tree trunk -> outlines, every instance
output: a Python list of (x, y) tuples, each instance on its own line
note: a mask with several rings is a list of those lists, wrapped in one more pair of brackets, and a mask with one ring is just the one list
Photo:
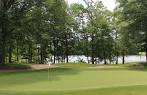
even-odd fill
[(146, 50), (145, 49), (146, 52), (146, 64), (147, 62), (147, 44), (145, 48)]
[(55, 65), (56, 61), (56, 48), (55, 37), (53, 43), (54, 47), (53, 54), (54, 55), (53, 62)]
[(40, 50), (41, 48), (40, 53), (40, 64), (44, 64), (45, 58), (45, 57), (44, 53), (45, 55), (44, 50), (45, 49), (42, 44), (41, 46)]
[(5, 42), (2, 41), (3, 45), (1, 45), (1, 46), (0, 49), (1, 47), (0, 52), (0, 64), (5, 64)]
[(91, 55), (92, 63), (93, 64), (95, 64), (94, 57), (94, 34), (92, 32), (92, 42), (91, 40), (92, 47), (91, 45), (92, 51), (92, 55), (91, 53), (92, 57)]
[(145, 48), (146, 50), (145, 49), (146, 53), (146, 64), (147, 62), (147, 41), (146, 44)]
[(122, 64), (125, 64), (125, 54), (123, 50), (123, 53)]
[(28, 63), (32, 63), (32, 44), (30, 42), (28, 52)]
[(40, 63), (40, 64), (44, 64), (43, 56), (43, 52), (41, 48), (40, 56), (40, 60), (41, 58)]
[(147, 62), (147, 33), (146, 31), (145, 42), (145, 46), (146, 58), (146, 64)]
[(66, 42), (65, 43), (66, 51), (65, 49), (66, 60), (67, 64), (69, 62), (68, 55), (68, 44), (67, 33), (65, 36)]
[[(116, 64), (118, 64), (118, 55), (119, 57), (118, 52), (117, 48), (118, 50), (117, 46), (117, 42), (115, 42), (115, 46), (116, 56)], [(118, 34), (117, 31), (115, 37), (116, 37), (115, 40), (117, 41), (118, 36), (117, 38)]]
[(87, 47), (86, 49), (87, 61), (89, 65), (89, 56), (88, 43), (88, 35), (86, 35), (86, 41)]
[(118, 53), (116, 56), (116, 64), (118, 64)]
[(104, 60), (104, 64), (107, 65), (107, 62), (105, 58)]
[(36, 63), (40, 63), (40, 49), (41, 48), (37, 47), (37, 53), (38, 59), (37, 57), (38, 62)]
[[(104, 52), (104, 64), (107, 65), (107, 61), (105, 51)], [(104, 50), (105, 50), (105, 49), (104, 48)]]
[(54, 52), (54, 56), (53, 60), (54, 58), (53, 62), (55, 65), (56, 61), (56, 56)]
[(19, 64), (19, 50), (18, 45), (17, 43), (16, 50), (16, 56), (17, 58), (16, 59)]
[(5, 55), (6, 49), (5, 51), (6, 47), (6, 32), (7, 32), (6, 28), (6, 24), (4, 20), (5, 20), (5, 15), (4, 13), (1, 19), (2, 21), (0, 23), (1, 24), (0, 27), (0, 64), (5, 64)]
[(9, 50), (9, 63), (12, 63), (12, 45), (10, 43)]

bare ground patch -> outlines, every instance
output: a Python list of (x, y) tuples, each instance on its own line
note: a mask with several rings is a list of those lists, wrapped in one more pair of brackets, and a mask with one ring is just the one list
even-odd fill
[(0, 69), (0, 72), (18, 72), (25, 71), (38, 70), (46, 69), (51, 68), (57, 68), (59, 66), (53, 65), (49, 66), (48, 64), (31, 64), (30, 67), (32, 68), (28, 69)]
[(34, 64), (29, 66), (33, 69), (31, 70), (38, 70), (51, 68), (57, 68), (59, 66), (54, 65), (50, 65), (50, 66), (47, 64)]

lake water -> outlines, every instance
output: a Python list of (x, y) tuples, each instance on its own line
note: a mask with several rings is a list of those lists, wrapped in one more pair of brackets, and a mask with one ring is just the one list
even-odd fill
[[(139, 62), (146, 62), (146, 57), (141, 55), (142, 56), (136, 55), (127, 55), (129, 56), (125, 56), (125, 63)], [(90, 61), (91, 58), (90, 57), (87, 59), (87, 57), (83, 55), (84, 56), (71, 55), (73, 56), (69, 56), (69, 62), (73, 63), (77, 63), (82, 61), (83, 62), (88, 63), (88, 60), (89, 59)], [(119, 57), (118, 59), (118, 63), (122, 63), (122, 57)], [(98, 64), (102, 64), (105, 62), (103, 61), (101, 62), (97, 62)], [(51, 62), (51, 61), (47, 61), (48, 64), (53, 62)], [(53, 57), (52, 56), (52, 58), (53, 58)]]
[[(125, 63), (136, 62), (146, 62), (146, 57), (145, 56), (133, 55), (128, 55), (130, 56), (125, 56)], [(81, 60), (87, 63), (88, 61), (86, 56), (69, 56), (69, 62), (79, 62)], [(119, 57), (118, 60), (119, 63), (122, 63), (122, 57)], [(100, 64), (105, 62), (99, 62)], [(90, 57), (89, 58), (90, 60)]]

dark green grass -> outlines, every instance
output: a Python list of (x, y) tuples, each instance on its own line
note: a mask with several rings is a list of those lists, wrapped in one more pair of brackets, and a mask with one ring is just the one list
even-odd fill
[(95, 65), (75, 64), (60, 64), (58, 68), (51, 69), (47, 70), (29, 71), (24, 72), (6, 73), (0, 73), (0, 95), (147, 95), (147, 76), (146, 65), (142, 65), (138, 69), (135, 63), (135, 65), (109, 65), (105, 66), (101, 65), (100, 69), (99, 66)]
[(1, 91), (1, 95), (147, 95), (147, 90), (146, 92), (147, 86), (127, 86), (125, 87), (117, 87), (107, 88), (93, 89), (83, 90), (67, 91), (36, 91), (38, 90), (34, 91)]
[(30, 69), (30, 66), (25, 64), (0, 64), (0, 69), (6, 69), (10, 70), (15, 69)]

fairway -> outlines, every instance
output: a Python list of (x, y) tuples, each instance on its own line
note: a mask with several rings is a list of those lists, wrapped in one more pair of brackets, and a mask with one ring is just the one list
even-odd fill
[[(111, 68), (108, 67), (110, 66), (104, 66), (99, 68), (99, 66), (93, 65), (84, 65), (80, 64), (76, 65), (76, 64), (67, 65), (63, 64), (65, 65), (59, 65), (59, 67), (50, 69), (49, 72), (46, 70), (31, 71), (10, 73), (0, 73), (0, 95), (146, 95), (147, 93), (146, 89), (147, 87), (147, 72), (146, 70), (142, 70), (130, 69), (128, 67), (118, 66), (111, 66)], [(49, 78), (48, 76), (49, 73)]]

